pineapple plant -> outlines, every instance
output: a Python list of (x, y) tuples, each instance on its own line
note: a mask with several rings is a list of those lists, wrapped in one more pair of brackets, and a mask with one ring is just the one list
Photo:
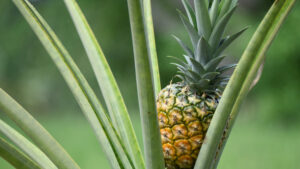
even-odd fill
[[(223, 74), (228, 70), (235, 67), (235, 64), (219, 66), (224, 57), (222, 54), (223, 50), (245, 30), (245, 29), (231, 36), (224, 38), (222, 36), (225, 28), (236, 7), (236, 3), (228, 4), (224, 3), (220, 5), (217, 0), (207, 5), (204, 1), (195, 0), (193, 9), (189, 1), (182, 0), (183, 5), (187, 13), (187, 17), (179, 11), (180, 16), (183, 23), (189, 34), (192, 45), (192, 49), (177, 37), (175, 37), (185, 52), (184, 57), (185, 60), (178, 63), (171, 63), (177, 66), (178, 72), (176, 76), (182, 81), (170, 84), (160, 91), (157, 97), (157, 109), (162, 145), (166, 167), (169, 169), (188, 169), (193, 168), (211, 120), (221, 97), (224, 88), (229, 80), (229, 76)], [(223, 8), (228, 8), (228, 12), (222, 15)], [(210, 20), (205, 21), (206, 17)]]
[[(223, 92), (229, 77), (224, 76), (223, 73), (236, 65), (218, 66), (223, 58), (222, 51), (245, 30), (223, 39), (223, 32), (236, 6), (237, 0), (194, 0), (194, 10), (188, 1), (182, 0), (188, 17), (180, 14), (183, 22), (188, 31), (194, 48), (188, 48), (180, 39), (176, 38), (185, 51), (185, 61), (177, 65), (179, 71), (177, 76), (183, 81), (176, 83), (172, 83), (159, 92), (160, 86), (159, 72), (156, 55), (150, 0), (128, 0), (129, 14), (133, 40), (139, 102), (142, 124), (145, 155), (142, 155), (129, 115), (116, 82), (102, 50), (84, 16), (79, 6), (75, 0), (63, 0), (71, 16), (91, 63), (108, 110), (105, 109), (70, 55), (48, 24), (28, 0), (12, 0), (38, 37), (61, 73), (94, 131), (112, 168), (117, 169), (160, 169), (165, 168), (165, 163), (168, 169), (186, 169), (190, 168), (205, 169), (217, 168), (218, 157), (214, 156), (219, 145), (225, 124), (230, 116), (227, 138), (237, 113), (237, 108), (249, 90), (258, 69), (264, 59), (264, 54), (272, 41), (284, 19), (294, 4), (296, 0), (276, 0), (257, 30), (240, 60), (235, 72), (227, 87)], [(71, 169), (80, 169), (80, 167), (46, 129), (6, 92), (0, 88), (0, 108), (8, 117), (14, 121), (31, 140), (27, 138), (0, 119), (0, 156), (16, 168)], [(155, 107), (154, 94), (158, 95), (157, 102)], [(204, 141), (205, 135), (210, 136)], [(155, 109), (157, 108), (158, 118)], [(222, 101), (218, 102), (222, 96)]]

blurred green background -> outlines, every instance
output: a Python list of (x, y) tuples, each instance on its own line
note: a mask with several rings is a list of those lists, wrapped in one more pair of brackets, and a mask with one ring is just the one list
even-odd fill
[[(300, 7), (299, 2), (292, 11), (276, 38), (267, 55), (263, 73), (260, 81), (250, 93), (241, 110), (239, 117), (231, 135), (220, 163), (219, 169), (300, 169), (300, 100), (300, 42)], [(17, 100), (38, 119), (58, 140), (67, 150), (83, 169), (102, 169), (109, 168), (108, 164), (95, 137), (63, 79), (42, 46), (12, 2), (8, 0), (0, 0), (0, 86)], [(105, 53), (120, 87), (131, 114), (140, 142), (141, 140), (141, 133), (138, 109), (132, 46), (126, 1), (96, 0), (78, 0)], [(164, 86), (168, 84), (176, 71), (175, 67), (168, 63), (174, 60), (165, 57), (169, 55), (181, 57), (183, 51), (171, 36), (173, 33), (187, 41), (187, 36), (176, 12), (176, 8), (182, 8), (178, 0), (154, 0), (153, 4), (155, 28), (162, 84)], [(99, 96), (101, 95), (85, 53), (75, 29), (62, 0), (31, 0), (53, 28), (80, 67)], [(225, 62), (237, 62), (249, 40), (272, 1), (248, 0), (240, 0), (239, 8), (235, 14), (227, 30), (228, 34), (234, 32), (246, 26), (250, 26), (246, 33), (226, 51), (229, 57)], [(4, 160), (0, 159), (0, 169), (12, 169)], [(9, 122), (1, 111), (0, 117)]]

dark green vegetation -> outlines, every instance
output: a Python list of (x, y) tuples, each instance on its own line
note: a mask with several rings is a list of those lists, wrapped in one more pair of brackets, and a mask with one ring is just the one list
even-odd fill
[[(1, 86), (13, 96), (36, 116), (48, 116), (66, 114), (56, 112), (69, 112), (73, 115), (79, 111), (74, 100), (65, 84), (37, 39), (10, 1), (0, 1), (0, 7), (4, 14), (0, 16), (0, 78)], [(262, 123), (261, 128), (268, 126), (277, 126), (270, 130), (274, 132), (280, 131), (284, 134), (279, 136), (285, 140), (290, 140), (286, 134), (290, 132), (289, 125), (295, 125), (300, 118), (298, 101), (299, 91), (299, 68), (297, 64), (299, 60), (297, 48), (299, 36), (298, 28), (299, 10), (295, 9), (292, 13), (283, 27), (278, 38), (272, 47), (268, 59), (261, 81), (250, 94), (247, 105), (242, 112), (249, 122)], [(133, 59), (131, 51), (128, 18), (125, 1), (116, 5), (111, 1), (79, 1), (107, 55), (127, 102), (131, 105), (130, 110), (137, 112), (132, 109), (137, 107), (137, 101), (131, 96), (136, 96), (133, 66)], [(71, 52), (87, 76), (93, 75), (90, 70), (84, 53), (67, 12), (60, 1), (43, 1), (36, 4), (38, 8), (53, 27)], [(182, 53), (175, 41), (171, 38), (170, 32), (183, 37), (187, 37), (179, 23), (177, 14), (168, 12), (173, 10), (158, 9), (159, 17), (163, 11), (165, 18), (155, 17), (157, 28), (157, 37), (160, 63), (161, 65), (162, 80), (167, 79), (171, 76), (168, 72), (175, 72), (174, 66), (163, 64), (170, 61), (164, 56), (171, 55), (178, 56)], [(253, 14), (254, 10), (247, 13), (243, 12), (235, 16), (237, 22), (244, 22), (244, 25), (252, 24), (250, 30), (243, 36), (240, 44), (235, 44), (228, 53), (234, 56), (240, 56), (240, 49), (244, 47), (262, 15), (258, 13)], [(237, 57), (227, 61), (229, 62), (237, 61)], [(60, 129), (54, 129), (52, 133), (60, 132)], [(256, 128), (252, 137), (256, 137), (257, 133)], [(274, 138), (269, 140), (279, 142), (279, 139)], [(89, 79), (95, 87), (96, 81)], [(169, 81), (163, 81), (163, 86), (169, 83)], [(244, 138), (241, 131), (239, 138)], [(131, 116), (139, 116), (136, 112)], [(230, 30), (231, 34), (237, 30)], [(270, 145), (268, 141), (264, 146)], [(76, 152), (78, 147), (73, 147)], [(116, 14), (115, 10), (120, 12)], [(229, 145), (226, 150), (230, 149)], [(295, 131), (292, 135), (296, 135)]]

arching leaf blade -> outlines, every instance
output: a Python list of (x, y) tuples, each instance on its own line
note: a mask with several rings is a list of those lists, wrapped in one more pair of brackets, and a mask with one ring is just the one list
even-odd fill
[(176, 36), (175, 35), (173, 36), (180, 45), (182, 48), (186, 53), (188, 55), (191, 57), (194, 57), (194, 55), (191, 49), (180, 39)]
[(32, 140), (58, 167), (67, 169), (70, 168), (78, 169), (80, 168), (74, 161), (71, 157), (65, 150), (41, 124), (36, 120), (21, 106), (11, 97), (4, 91), (0, 88), (0, 106), (1, 110), (21, 128)]
[(93, 69), (107, 106), (113, 122), (114, 126), (118, 131), (119, 135), (123, 138), (126, 151), (129, 153), (130, 157), (133, 161), (136, 168), (144, 168), (144, 161), (142, 155), (129, 115), (122, 96), (116, 81), (109, 66), (102, 50), (98, 42), (85, 17), (80, 8), (75, 0), (64, 0), (70, 14), (80, 37), (89, 59)]
[(125, 160), (124, 163), (128, 164), (124, 158), (127, 156), (122, 147), (120, 140), (112, 125), (103, 109), (95, 94), (84, 77), (75, 63), (69, 54), (63, 46), (60, 41), (50, 27), (28, 1), (24, 0), (13, 0), (23, 15), (30, 25), (33, 30), (44, 46), (56, 65), (62, 75), (70, 88), (74, 96), (86, 117), (94, 130), (97, 137), (110, 163), (113, 168), (123, 168), (124, 165), (117, 156), (121, 156)]
[(244, 83), (239, 94), (233, 107), (230, 114), (231, 118), (228, 122), (228, 129), (223, 141), (219, 150), (218, 156), (215, 159), (213, 165), (213, 169), (216, 169), (224, 148), (225, 146), (230, 133), (237, 118), (238, 113), (241, 105), (244, 99), (248, 93), (251, 88), (252, 83), (255, 79), (259, 68), (265, 59), (266, 57), (265, 53), (271, 44), (273, 40), (280, 28), (288, 14), (289, 13), (296, 2), (296, 0), (287, 0), (283, 5), (273, 22), (266, 39), (263, 44), (261, 50), (258, 55), (257, 60), (255, 64), (250, 71), (246, 81)]
[(41, 169), (41, 168), (37, 163), (32, 160), (26, 155), (22, 152), (16, 147), (10, 143), (5, 140), (4, 138), (0, 137), (0, 156), (16, 168), (23, 169)]
[(191, 5), (188, 0), (181, 0), (184, 7), (187, 15), (192, 26), (198, 30), (197, 27), (197, 25), (195, 13)]
[(237, 7), (233, 7), (217, 22), (208, 41), (209, 41), (210, 46), (212, 47), (212, 51), (213, 51), (217, 48), (222, 37), (229, 20), (231, 17), (236, 8)]
[(221, 54), (229, 45), (241, 35), (249, 28), (247, 27), (238, 32), (232, 35), (231, 35), (224, 39), (224, 42), (219, 46), (214, 54), (213, 54), (215, 57)]
[(18, 132), (11, 127), (7, 124), (4, 121), (0, 120), (0, 133), (7, 137), (10, 140), (17, 146), (30, 158), (36, 163), (44, 169), (58, 169), (56, 165), (37, 147), (28, 140)]
[(205, 139), (208, 141), (202, 145), (195, 167), (197, 169), (209, 169), (217, 167), (214, 162), (216, 158), (217, 160), (216, 154), (219, 150), (218, 148), (220, 143), (224, 141), (222, 136), (228, 120), (237, 100), (241, 92), (247, 93), (250, 89), (242, 86), (246, 85), (250, 87), (255, 76), (261, 64), (264, 59), (265, 53), (269, 47), (284, 19), (291, 8), (295, 2), (295, 0), (278, 0), (273, 3), (273, 5), (261, 23), (243, 54), (241, 59), (230, 80), (224, 92), (221, 100), (214, 115), (207, 133)]
[(220, 63), (225, 57), (226, 56), (220, 56), (218, 57), (217, 57), (211, 60), (204, 66), (207, 71), (211, 71), (216, 70), (217, 67)]
[(194, 28), (189, 22), (187, 18), (179, 11), (178, 10), (179, 14), (179, 15), (189, 35), (194, 48), (196, 48), (197, 43), (200, 37), (198, 33)]

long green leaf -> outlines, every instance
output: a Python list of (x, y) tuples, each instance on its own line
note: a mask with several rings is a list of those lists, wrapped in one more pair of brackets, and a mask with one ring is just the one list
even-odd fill
[(182, 48), (183, 50), (184, 48), (185, 53), (189, 55), (187, 56), (193, 57), (194, 59), (194, 54), (192, 50), (186, 45), (183, 43), (183, 41), (176, 36), (174, 35), (173, 37), (175, 38)]
[[(229, 82), (225, 90), (219, 105), (214, 115), (211, 123), (205, 138), (205, 142), (202, 146), (197, 160), (195, 168), (198, 169), (210, 169), (213, 165), (213, 164), (219, 144), (224, 141), (222, 138), (225, 127), (228, 120), (232, 111), (237, 111), (238, 107), (248, 91), (254, 77), (262, 62), (265, 53), (270, 45), (280, 26), (289, 9), (296, 0), (277, 0), (275, 2), (262, 22), (251, 40), (247, 48), (243, 54), (240, 61)], [(285, 5), (288, 6), (285, 9)]]
[(249, 28), (247, 27), (238, 32), (232, 35), (228, 36), (224, 39), (224, 41), (217, 49), (213, 55), (215, 57), (219, 56), (219, 53), (220, 55), (223, 51), (224, 50), (236, 39), (245, 31)]
[(216, 70), (217, 67), (220, 63), (225, 57), (226, 56), (219, 56), (215, 58), (210, 60), (205, 66), (205, 68), (207, 71), (211, 71)]
[(208, 8), (205, 3), (205, 0), (194, 0), (195, 9), (195, 13), (198, 26), (197, 24), (197, 26), (199, 35), (203, 36), (207, 41), (209, 39), (212, 30), (211, 23), (209, 15)]
[(133, 161), (136, 168), (144, 168), (144, 162), (140, 148), (132, 125), (128, 112), (121, 94), (115, 79), (107, 62), (103, 52), (99, 44), (80, 8), (75, 0), (65, 0), (65, 3), (73, 20), (86, 51), (95, 74), (99, 85), (110, 113), (114, 126), (118, 129), (120, 136), (124, 139), (125, 147), (130, 156)]
[(219, 8), (219, 0), (213, 0), (212, 6), (209, 12), (212, 26), (213, 28), (214, 26), (218, 16)]
[(136, 75), (137, 81), (137, 86), (140, 112), (142, 121), (143, 136), (145, 156), (146, 163), (147, 169), (164, 169), (164, 164), (162, 148), (157, 116), (156, 111), (155, 97), (151, 75), (151, 66), (148, 57), (146, 41), (145, 32), (142, 15), (141, 5), (139, 0), (127, 0), (128, 4), (130, 21), (132, 36), (134, 50), (135, 66)]
[(187, 15), (192, 26), (193, 26), (198, 29), (197, 26), (195, 13), (191, 5), (188, 0), (181, 0), (184, 7)]
[(42, 43), (49, 54), (60, 71), (65, 80), (70, 88), (74, 96), (82, 110), (92, 127), (113, 169), (117, 169), (126, 167), (131, 169), (131, 164), (118, 136), (95, 94), (71, 57), (49, 26), (45, 21), (28, 1), (24, 0), (14, 0), (14, 2), (17, 6), (28, 22), (35, 33)]
[(195, 55), (195, 59), (200, 63), (206, 64), (209, 59), (210, 59), (209, 57), (209, 53), (211, 49), (211, 48), (206, 40), (202, 37), (198, 41), (196, 50)]
[(41, 169), (39, 166), (26, 155), (13, 145), (6, 141), (4, 138), (0, 137), (0, 156), (8, 162), (13, 166), (18, 169)]
[(261, 65), (263, 61), (266, 57), (265, 53), (271, 44), (272, 41), (276, 35), (280, 27), (295, 3), (296, 0), (290, 0), (285, 2), (285, 3), (281, 9), (275, 17), (275, 18), (271, 24), (271, 26), (265, 38), (266, 39), (263, 43), (262, 46), (259, 51), (255, 60), (255, 63), (251, 68), (239, 94), (234, 105), (230, 114), (230, 118), (227, 125), (227, 131), (222, 141), (216, 157), (213, 165), (214, 167), (212, 168), (216, 169), (226, 143), (230, 133), (233, 127), (234, 123), (237, 118), (238, 113), (241, 105), (249, 90), (252, 83), (255, 78), (260, 65)]
[(220, 17), (221, 17), (227, 13), (231, 6), (232, 0), (223, 0), (223, 2), (220, 13)]
[(215, 48), (218, 47), (218, 44), (222, 38), (224, 32), (229, 20), (231, 17), (236, 8), (237, 7), (234, 7), (226, 13), (216, 24), (212, 32), (211, 36), (208, 41), (209, 41), (210, 46), (213, 47), (212, 51), (215, 51)]
[(194, 48), (195, 49), (200, 36), (199, 36), (197, 32), (193, 27), (186, 17), (180, 12), (182, 11), (178, 11), (179, 13), (179, 15), (189, 35), (193, 46)]
[(161, 89), (160, 77), (159, 70), (158, 60), (156, 48), (155, 37), (153, 23), (152, 15), (151, 0), (143, 0), (144, 23), (145, 27), (146, 42), (147, 42), (148, 53), (150, 61), (152, 75), (153, 79), (155, 94), (155, 96), (157, 96)]
[(37, 146), (41, 148), (41, 149), (59, 168), (66, 169), (78, 169), (80, 168), (63, 148), (50, 134), (46, 129), (42, 127), (40, 123), (32, 117), (29, 113), (4, 91), (0, 88), (0, 107), (4, 112), (6, 114), (29, 136)]
[(4, 122), (5, 121), (0, 120), (0, 133), (7, 137), (10, 140), (15, 144), (30, 158), (36, 163), (44, 169), (59, 169), (53, 163), (39, 148), (34, 145), (23, 136), (19, 133)]

